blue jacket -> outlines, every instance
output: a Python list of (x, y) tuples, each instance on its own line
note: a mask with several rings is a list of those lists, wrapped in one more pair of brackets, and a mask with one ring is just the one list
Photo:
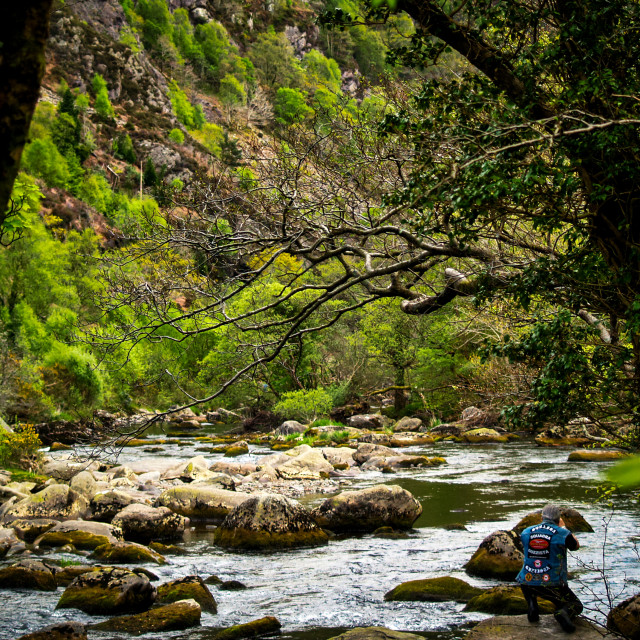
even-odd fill
[(564, 585), (568, 584), (567, 559), (567, 539), (572, 536), (570, 531), (549, 520), (545, 520), (540, 524), (529, 527), (522, 532), (521, 537), (524, 549), (524, 565), (516, 579), (518, 583), (531, 586), (553, 586)]

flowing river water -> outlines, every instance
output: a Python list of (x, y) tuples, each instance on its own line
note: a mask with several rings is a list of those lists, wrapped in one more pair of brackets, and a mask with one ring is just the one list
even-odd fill
[[(384, 602), (384, 593), (403, 581), (453, 575), (478, 586), (492, 586), (498, 582), (470, 578), (462, 568), (485, 536), (494, 531), (513, 527), (523, 516), (551, 501), (577, 508), (594, 528), (594, 533), (577, 534), (583, 547), (569, 559), (573, 587), (586, 605), (588, 616), (603, 623), (608, 591), (618, 601), (639, 591), (640, 567), (635, 547), (640, 519), (640, 507), (629, 498), (616, 498), (613, 505), (594, 502), (595, 490), (608, 463), (567, 462), (567, 448), (539, 448), (531, 440), (501, 445), (475, 445), (448, 443), (402, 450), (444, 456), (448, 464), (433, 468), (408, 469), (392, 475), (370, 472), (344, 480), (341, 490), (361, 488), (381, 483), (399, 484), (419, 498), (424, 511), (406, 538), (390, 539), (369, 535), (333, 538), (326, 547), (269, 553), (234, 553), (214, 547), (212, 529), (204, 527), (190, 530), (182, 543), (187, 555), (171, 556), (167, 566), (148, 566), (163, 581), (193, 574), (243, 582), (249, 588), (241, 591), (221, 591), (211, 587), (218, 604), (218, 615), (203, 613), (201, 629), (161, 634), (162, 638), (206, 639), (215, 635), (210, 628), (225, 627), (269, 615), (276, 616), (282, 624), (282, 637), (298, 640), (325, 640), (350, 627), (379, 625), (440, 639), (461, 639), (471, 624), (488, 616), (462, 611), (464, 605), (454, 603)], [(75, 610), (54, 611), (62, 589), (54, 593), (3, 590), (0, 611), (0, 639), (11, 638), (61, 619), (100, 621)], [(125, 464), (146, 456), (170, 456), (177, 461), (198, 455), (194, 446), (166, 446), (162, 453), (148, 453), (138, 449), (125, 449), (118, 461)], [(253, 446), (248, 454), (235, 460), (256, 461), (270, 450)], [(300, 501), (314, 507), (327, 496), (308, 495)], [(127, 636), (111, 633), (91, 637), (112, 639)], [(464, 525), (466, 530), (449, 530), (449, 525)], [(68, 560), (79, 558), (67, 553)]]

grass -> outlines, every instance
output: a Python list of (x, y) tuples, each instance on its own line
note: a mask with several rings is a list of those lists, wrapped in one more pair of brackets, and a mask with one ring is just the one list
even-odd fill
[(334, 420), (329, 418), (321, 418), (313, 421), (310, 427), (334, 426), (343, 427), (348, 426), (339, 421)]
[(17, 482), (34, 482), (39, 483), (44, 482), (49, 479), (48, 476), (38, 474), (28, 471), (16, 468), (9, 468), (5, 469), (11, 474), (11, 480)]

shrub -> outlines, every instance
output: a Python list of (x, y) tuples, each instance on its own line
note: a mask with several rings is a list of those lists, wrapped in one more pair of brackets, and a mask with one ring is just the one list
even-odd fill
[(169, 86), (169, 95), (174, 113), (180, 122), (189, 129), (199, 128), (198, 115), (196, 111), (186, 95), (180, 88), (176, 82), (172, 80)]
[(185, 139), (184, 134), (180, 129), (174, 128), (169, 132), (168, 138), (174, 143), (182, 145)]
[(224, 133), (222, 128), (217, 125), (211, 123), (207, 123), (198, 131), (192, 131), (191, 135), (203, 145), (209, 152), (218, 157), (221, 155), (221, 146), (224, 140)]
[(113, 147), (113, 151), (115, 156), (129, 163), (136, 163), (137, 159), (136, 153), (130, 136), (128, 134), (120, 135), (114, 140)]
[(115, 114), (113, 107), (109, 99), (107, 90), (105, 89), (99, 91), (96, 95), (96, 99), (94, 104), (97, 114), (106, 119), (114, 118)]
[(304, 94), (295, 89), (281, 87), (277, 92), (274, 101), (274, 112), (277, 122), (283, 125), (287, 125), (304, 120), (308, 116), (314, 112), (306, 103)]
[(307, 422), (314, 420), (320, 415), (326, 415), (332, 409), (332, 403), (330, 394), (321, 387), (316, 388), (318, 389), (293, 391), (284, 393), (281, 400), (274, 407), (275, 412), (289, 419), (301, 420)]
[(42, 456), (39, 450), (43, 445), (34, 429), (33, 425), (22, 425), (13, 433), (0, 429), (0, 465), (4, 468), (14, 466), (31, 469), (38, 466)]
[(37, 139), (32, 142), (25, 148), (22, 159), (23, 167), (27, 172), (44, 180), (49, 187), (53, 187), (66, 188), (68, 184), (70, 175), (66, 160), (60, 153), (58, 149), (51, 139), (46, 138), (44, 139)]
[(238, 105), (244, 105), (247, 100), (247, 95), (243, 85), (234, 75), (228, 74), (221, 79), (219, 93), (220, 99), (225, 106), (230, 107)]

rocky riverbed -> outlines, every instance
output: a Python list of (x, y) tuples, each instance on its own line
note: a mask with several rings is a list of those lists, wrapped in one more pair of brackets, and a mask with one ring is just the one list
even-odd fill
[[(572, 448), (542, 447), (527, 439), (480, 441), (416, 431), (353, 431), (347, 442), (317, 441), (303, 445), (282, 433), (244, 443), (225, 438), (200, 423), (188, 436), (149, 435), (139, 446), (124, 447), (116, 463), (79, 461), (71, 451), (54, 451), (45, 469), (52, 479), (35, 486), (6, 482), (2, 490), (4, 568), (25, 561), (43, 561), (54, 582), (45, 592), (4, 583), (3, 596), (9, 608), (20, 607), (19, 621), (0, 611), (0, 638), (11, 638), (62, 619), (101, 624), (125, 611), (82, 612), (75, 608), (55, 608), (70, 585), (61, 582), (92, 566), (115, 566), (133, 570), (135, 579), (158, 592), (190, 575), (202, 577), (217, 607), (184, 607), (181, 615), (202, 629), (221, 629), (271, 616), (277, 618), (285, 636), (327, 638), (346, 628), (375, 625), (443, 637), (464, 637), (467, 625), (488, 615), (467, 610), (455, 598), (433, 602), (384, 600), (385, 594), (404, 581), (452, 576), (484, 590), (501, 583), (497, 578), (468, 575), (463, 568), (485, 538), (494, 531), (512, 529), (521, 518), (551, 499), (575, 506), (593, 526), (594, 533), (579, 534), (584, 545), (579, 555), (583, 562), (601, 562), (605, 523), (608, 529), (611, 586), (633, 596), (638, 563), (632, 549), (639, 513), (636, 505), (621, 500), (608, 523), (609, 509), (590, 501), (584, 490), (599, 483), (599, 471), (611, 461), (568, 461)], [(583, 598), (594, 607), (604, 594), (599, 572), (573, 562)], [(147, 616), (126, 623), (168, 635)], [(399, 432), (410, 446), (388, 447)], [(225, 455), (231, 444), (242, 450), (235, 457)], [(141, 576), (140, 570), (153, 572), (159, 580)], [(165, 604), (155, 595), (153, 612)]]

